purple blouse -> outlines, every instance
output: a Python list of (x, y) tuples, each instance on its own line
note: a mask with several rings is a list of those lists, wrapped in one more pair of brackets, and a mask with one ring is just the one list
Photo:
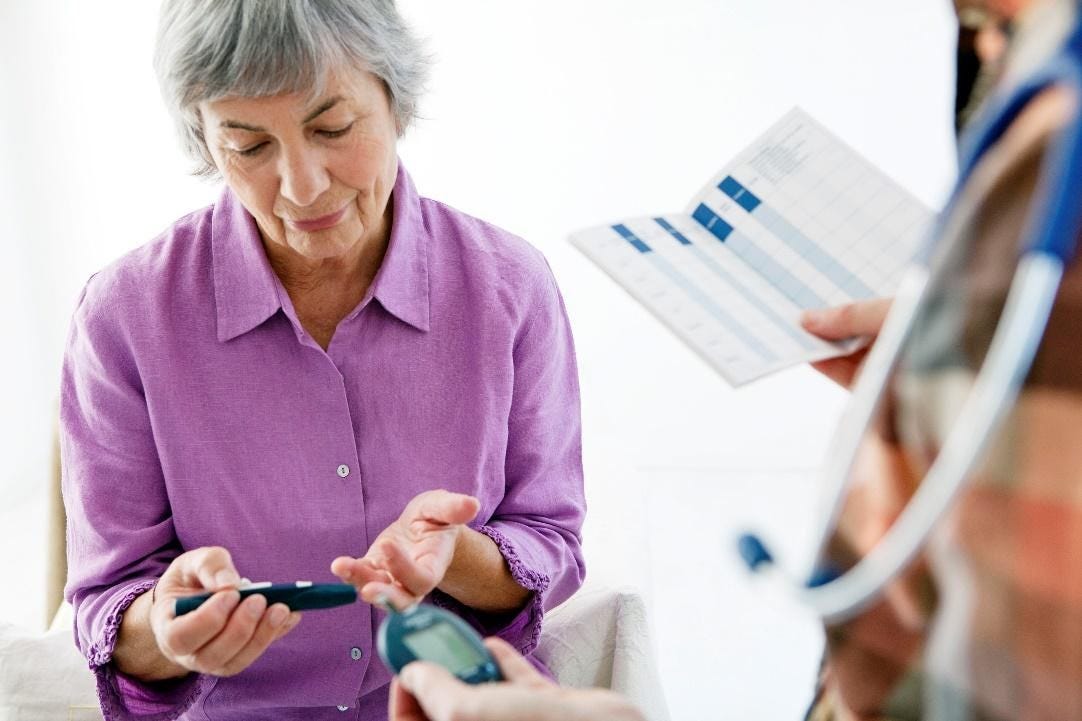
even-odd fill
[(269, 264), (254, 220), (228, 189), (216, 204), (180, 219), (162, 235), (91, 278), (75, 312), (64, 364), (61, 403), (63, 487), (68, 517), (69, 576), (66, 594), (76, 607), (75, 640), (97, 674), (99, 694), (107, 719), (385, 719), (389, 673), (373, 651), (380, 613), (364, 603), (306, 614), (300, 625), (241, 674), (226, 679), (193, 675), (174, 683), (142, 684), (117, 672), (111, 661), (121, 614), (182, 551), (212, 544), (228, 548), (239, 572), (255, 581), (336, 581), (328, 566), (337, 555), (361, 556), (416, 493), (439, 488), (475, 495), (482, 505), (473, 527), (495, 540), (519, 585), (536, 592), (521, 613), (496, 616), (472, 611), (437, 591), (431, 601), (453, 608), (483, 633), (500, 635), (526, 653), (536, 647), (543, 611), (570, 597), (584, 579), (579, 532), (584, 513), (578, 385), (572, 337), (561, 297), (543, 255), (515, 236), (419, 195), (401, 165), (393, 192), (393, 227), (384, 261), (363, 302), (340, 323), (326, 353), (302, 328), (288, 296)]

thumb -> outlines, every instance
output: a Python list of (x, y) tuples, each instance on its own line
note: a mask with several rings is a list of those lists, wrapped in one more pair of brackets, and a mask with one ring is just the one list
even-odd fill
[(891, 298), (879, 298), (871, 300), (847, 304), (830, 308), (816, 309), (805, 311), (801, 318), (801, 325), (807, 331), (827, 340), (840, 340), (853, 337), (878, 335), (891, 304)]
[(435, 719), (440, 717), (440, 709), (444, 710), (462, 707), (473, 689), (455, 677), (443, 667), (429, 662), (415, 661), (404, 667), (398, 677), (399, 685), (412, 696), (428, 717)]
[(507, 642), (499, 638), (491, 637), (485, 639), (484, 643), (495, 659), (505, 680), (512, 683), (534, 687), (547, 687), (553, 685), (532, 664)]
[(418, 514), (427, 520), (450, 525), (467, 523), (475, 518), (480, 508), (480, 502), (475, 498), (468, 495), (439, 490), (425, 493), (419, 499)]

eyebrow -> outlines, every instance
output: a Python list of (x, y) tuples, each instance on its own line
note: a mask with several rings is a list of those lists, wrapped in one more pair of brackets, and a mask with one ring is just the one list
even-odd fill
[[(323, 113), (329, 110), (344, 99), (340, 96), (335, 96), (325, 101), (307, 116), (303, 119), (302, 124), (310, 122)], [(224, 120), (219, 127), (230, 129), (239, 129), (254, 132), (265, 132), (264, 128), (233, 120)]]

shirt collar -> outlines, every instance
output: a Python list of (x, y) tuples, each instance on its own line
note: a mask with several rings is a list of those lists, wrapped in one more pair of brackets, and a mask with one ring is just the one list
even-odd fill
[(218, 340), (225, 342), (251, 330), (264, 322), (281, 308), (276, 286), (276, 278), (267, 258), (258, 229), (254, 220), (230, 189), (225, 187), (213, 209), (211, 230)]
[[(259, 326), (283, 307), (279, 291), (280, 283), (271, 268), (255, 221), (232, 191), (226, 186), (214, 207), (211, 228), (218, 340), (224, 343)], [(420, 198), (405, 168), (400, 163), (392, 196), (392, 226), (387, 250), (368, 295), (378, 300), (388, 312), (419, 330), (429, 331), (430, 325), (427, 231), (421, 213)]]
[(427, 332), (430, 328), (430, 307), (428, 253), (429, 234), (421, 212), (420, 198), (412, 181), (403, 165), (399, 163), (397, 179), (392, 193), (393, 217), (388, 247), (380, 268), (373, 281), (371, 293), (388, 312), (417, 329)]

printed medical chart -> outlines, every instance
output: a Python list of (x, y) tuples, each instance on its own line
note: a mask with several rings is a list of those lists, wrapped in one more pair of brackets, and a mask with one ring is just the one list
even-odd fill
[(570, 241), (651, 311), (735, 387), (797, 363), (841, 355), (853, 348), (853, 344), (823, 342), (799, 326), (801, 311), (892, 294), (934, 219), (931, 210), (797, 107), (792, 110), (723, 169), (692, 200), (685, 213), (633, 218), (573, 233)]

